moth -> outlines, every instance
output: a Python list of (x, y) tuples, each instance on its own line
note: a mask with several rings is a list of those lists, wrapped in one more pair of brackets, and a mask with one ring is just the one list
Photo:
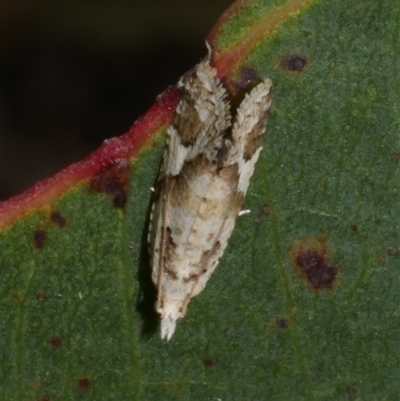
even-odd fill
[(236, 110), (232, 111), (227, 91), (206, 58), (179, 80), (178, 87), (183, 91), (173, 119), (167, 130), (167, 142), (155, 192), (148, 238), (150, 247), (150, 262), (152, 269), (152, 279), (158, 291), (155, 308), (161, 318), (161, 338), (170, 339), (174, 332), (177, 320), (185, 315), (190, 300), (202, 291), (217, 265), (226, 247), (232, 232), (257, 161), (259, 157), (269, 109), (271, 104), (271, 81), (267, 79), (255, 86), (244, 98)]

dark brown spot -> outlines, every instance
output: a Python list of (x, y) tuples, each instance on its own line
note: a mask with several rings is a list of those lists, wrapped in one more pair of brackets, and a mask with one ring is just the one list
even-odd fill
[(356, 232), (358, 231), (358, 229), (357, 225), (353, 224), (351, 225), (350, 226), (351, 231)]
[(203, 365), (208, 368), (209, 367), (211, 367), (215, 365), (216, 363), (214, 359), (210, 358), (207, 358), (203, 360)]
[(37, 230), (34, 231), (33, 235), (33, 239), (35, 248), (39, 249), (43, 247), (46, 237), (46, 231), (37, 229)]
[(209, 96), (207, 88), (201, 87), (196, 87), (195, 90), (197, 98), (192, 98), (193, 94), (185, 90), (181, 98), (181, 101), (178, 105), (171, 125), (175, 127), (180, 136), (181, 144), (186, 147), (191, 146), (198, 137), (203, 126), (195, 106), (195, 102), (200, 98), (204, 99)]
[(222, 146), (218, 150), (216, 158), (216, 162), (215, 164), (217, 168), (217, 171), (220, 171), (224, 166), (226, 162), (227, 158), (230, 154), (229, 150), (231, 145), (231, 141), (227, 139), (223, 142)]
[(36, 295), (36, 299), (41, 302), (45, 301), (45, 295), (43, 293), (39, 293)]
[(285, 318), (280, 318), (276, 320), (276, 325), (278, 329), (286, 329), (289, 325), (289, 320)]
[(51, 219), (53, 223), (54, 223), (60, 228), (64, 228), (66, 225), (66, 219), (58, 212), (53, 212), (51, 215)]
[(258, 74), (255, 69), (249, 67), (245, 67), (240, 70), (238, 79), (236, 82), (236, 88), (239, 90), (243, 90), (247, 91), (256, 85), (260, 80)]
[(290, 54), (285, 56), (281, 59), (279, 66), (281, 66), (280, 67), (289, 71), (296, 72), (302, 72), (305, 67), (307, 64), (307, 60), (304, 56), (297, 54)]
[(399, 160), (400, 160), (400, 152), (396, 152), (395, 155), (396, 159)]
[(208, 258), (212, 250), (207, 250), (203, 251), (202, 255), (202, 259)]
[(130, 170), (129, 163), (124, 160), (119, 160), (101, 170), (102, 171), (92, 178), (89, 183), (89, 188), (94, 191), (108, 195), (112, 200), (115, 207), (120, 208), (124, 208), (126, 201), (126, 188)]
[(14, 293), (12, 297), (14, 297), (12, 298), (18, 302), (21, 302), (22, 298), (21, 300), (21, 295), (18, 293)]
[(121, 193), (115, 196), (113, 200), (113, 205), (118, 208), (122, 208), (125, 206), (126, 200), (126, 196), (125, 192), (123, 193)]
[(170, 227), (168, 226), (167, 225), (165, 232), (165, 239), (166, 243), (175, 248), (177, 246), (172, 237), (172, 231)]
[(58, 348), (62, 346), (63, 342), (62, 338), (57, 336), (50, 338), (50, 343), (53, 347)]
[(83, 377), (78, 379), (78, 387), (82, 389), (86, 389), (90, 387), (91, 386), (91, 382), (89, 378), (87, 377)]
[(323, 263), (323, 256), (318, 253), (317, 251), (311, 250), (306, 250), (306, 251), (299, 254), (296, 260), (296, 263), (299, 268), (304, 272), (306, 272), (310, 269)]
[(270, 206), (266, 205), (268, 204), (263, 204), (261, 208), (263, 213), (265, 214), (269, 214), (271, 210)]
[(310, 287), (317, 290), (324, 289), (331, 289), (339, 274), (337, 267), (332, 264), (327, 260), (326, 239), (325, 237), (317, 239), (306, 238), (296, 242), (293, 248), (294, 262), (300, 273), (306, 280)]
[(178, 276), (175, 271), (174, 271), (170, 269), (164, 265), (164, 271), (169, 277), (170, 275), (170, 278), (174, 280), (178, 280)]
[(327, 264), (324, 260), (323, 262), (310, 268), (307, 272), (307, 278), (308, 282), (313, 288), (318, 289), (323, 289), (332, 288), (333, 283), (336, 279), (338, 274), (337, 269), (335, 266)]
[(189, 283), (191, 281), (197, 281), (200, 275), (198, 274), (192, 273), (187, 277), (185, 277), (183, 281), (186, 283)]
[(398, 250), (396, 247), (389, 247), (387, 251), (388, 255), (393, 256), (397, 254)]

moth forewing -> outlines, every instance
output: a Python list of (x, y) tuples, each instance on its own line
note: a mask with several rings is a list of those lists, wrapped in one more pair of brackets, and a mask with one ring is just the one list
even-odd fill
[[(270, 80), (264, 81), (247, 94), (237, 110), (233, 125), (227, 93), (218, 78), (215, 71), (206, 59), (180, 80), (179, 85), (184, 93), (177, 107), (175, 116), (168, 130), (167, 145), (156, 191), (157, 195), (153, 207), (149, 237), (151, 251), (152, 277), (158, 292), (155, 308), (161, 317), (161, 337), (170, 339), (175, 330), (176, 320), (184, 316), (190, 299), (203, 290), (226, 247), (240, 209), (261, 148), (261, 138), (265, 129), (267, 114), (270, 104)], [(232, 129), (231, 135), (225, 135), (228, 128)]]
[(242, 193), (246, 194), (251, 178), (253, 174), (255, 165), (258, 160), (262, 147), (262, 137), (266, 128), (268, 114), (271, 104), (271, 92), (270, 94), (271, 82), (269, 78), (254, 87), (251, 92), (247, 94), (238, 108), (232, 131), (232, 136), (233, 140), (238, 146), (239, 179), (238, 188)]

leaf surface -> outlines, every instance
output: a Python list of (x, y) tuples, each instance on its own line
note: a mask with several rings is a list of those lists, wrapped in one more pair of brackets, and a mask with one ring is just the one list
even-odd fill
[(0, 265), (1, 395), (3, 400), (245, 400), (397, 400), (399, 392), (399, 330), (400, 180), (399, 163), (400, 11), (395, 1), (253, 1), (234, 3), (207, 38), (214, 50), (213, 62), (232, 93), (242, 91), (260, 77), (273, 79), (273, 100), (263, 151), (243, 207), (252, 213), (240, 217), (225, 254), (205, 290), (193, 300), (170, 342), (161, 341), (157, 331), (158, 319), (153, 309), (155, 291), (150, 279), (146, 240), (153, 187), (162, 156), (163, 136), (157, 134), (171, 116), (176, 103), (176, 94), (167, 94), (171, 100), (162, 105), (154, 127), (144, 119), (136, 125), (142, 141), (121, 155), (116, 149), (125, 149), (133, 137), (125, 137), (108, 157), (90, 159), (93, 170), (84, 170), (80, 164), (69, 182), (64, 175), (42, 187), (41, 195), (34, 191), (1, 205), (3, 226), (0, 239)]

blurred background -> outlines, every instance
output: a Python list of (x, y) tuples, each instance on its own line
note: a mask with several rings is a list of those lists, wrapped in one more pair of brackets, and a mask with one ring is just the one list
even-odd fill
[(206, 53), (204, 39), (220, 15), (234, 1), (228, 0), (1, 0), (0, 25), (0, 201), (22, 192), (39, 180), (52, 175), (68, 165), (81, 159), (97, 148), (105, 139), (125, 133), (133, 122), (153, 104), (155, 97), (201, 59)]

